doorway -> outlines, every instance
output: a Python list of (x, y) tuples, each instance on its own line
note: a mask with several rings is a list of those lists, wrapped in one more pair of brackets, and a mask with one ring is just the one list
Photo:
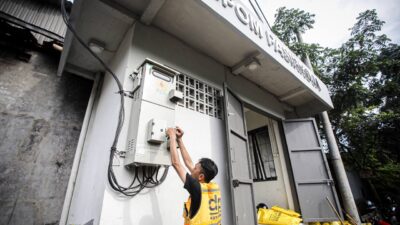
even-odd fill
[(252, 175), (254, 191), (254, 199), (256, 205), (263, 203), (269, 207), (276, 206), (289, 209), (293, 209), (294, 207), (292, 195), (288, 176), (288, 172), (282, 146), (281, 139), (278, 127), (278, 121), (276, 120), (245, 107), (244, 108), (249, 147), (249, 151), (251, 162)]

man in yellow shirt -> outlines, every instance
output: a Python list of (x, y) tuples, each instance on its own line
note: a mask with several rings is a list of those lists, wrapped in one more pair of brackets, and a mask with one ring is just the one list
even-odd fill
[[(178, 128), (171, 128), (167, 129), (167, 136), (169, 137), (171, 158), (172, 165), (180, 177), (184, 184), (184, 188), (188, 191), (190, 195), (188, 200), (184, 205), (184, 213), (185, 225), (221, 225), (221, 198), (219, 186), (213, 182), (209, 182), (218, 174), (218, 167), (210, 158), (202, 158), (194, 165), (188, 152), (187, 151), (182, 139), (184, 133), (181, 128), (177, 127)], [(177, 148), (177, 144), (179, 146), (180, 152), (186, 167), (190, 172), (190, 174), (186, 172), (179, 159)]]

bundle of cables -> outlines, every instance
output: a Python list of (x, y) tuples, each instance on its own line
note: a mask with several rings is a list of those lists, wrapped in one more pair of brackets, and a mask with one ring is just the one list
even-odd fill
[(88, 46), (77, 33), (74, 29), (69, 22), (69, 17), (66, 10), (65, 5), (65, 0), (61, 0), (61, 11), (63, 19), (66, 25), (78, 42), (96, 59), (97, 59), (104, 68), (112, 77), (115, 81), (117, 85), (118, 89), (118, 93), (120, 96), (120, 106), (117, 125), (112, 145), (110, 151), (109, 163), (108, 168), (108, 180), (110, 185), (113, 190), (125, 196), (129, 196), (131, 197), (136, 195), (145, 188), (152, 188), (157, 186), (162, 183), (165, 179), (168, 172), (168, 168), (164, 167), (163, 175), (158, 179), (161, 166), (146, 166), (142, 165), (134, 166), (127, 168), (126, 169), (132, 170), (133, 174), (133, 179), (128, 186), (122, 186), (117, 180), (113, 167), (114, 158), (119, 157), (120, 153), (116, 148), (121, 130), (124, 122), (124, 100), (125, 92), (121, 83), (117, 76), (115, 74), (98, 55), (91, 50)]

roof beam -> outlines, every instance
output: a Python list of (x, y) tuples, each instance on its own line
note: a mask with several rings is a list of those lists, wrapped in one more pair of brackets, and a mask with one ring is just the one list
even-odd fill
[(293, 89), (278, 97), (280, 101), (286, 101), (303, 93), (307, 91), (307, 90), (301, 87), (299, 87), (294, 89)]
[(64, 71), (80, 76), (90, 80), (95, 80), (95, 72), (92, 72), (83, 68), (67, 63), (65, 67), (64, 66)]
[(235, 75), (239, 75), (240, 74), (244, 71), (247, 70), (247, 66), (251, 63), (255, 61), (260, 65), (259, 60), (263, 58), (260, 53), (261, 52), (256, 51), (241, 61), (237, 63), (231, 68), (231, 72)]
[(150, 2), (143, 13), (140, 19), (141, 21), (142, 22), (147, 25), (150, 25), (157, 14), (162, 7), (165, 2), (165, 0), (151, 0)]

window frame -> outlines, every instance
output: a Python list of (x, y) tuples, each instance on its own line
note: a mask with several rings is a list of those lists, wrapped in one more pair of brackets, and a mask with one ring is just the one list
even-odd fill
[[(265, 125), (258, 128), (247, 131), (247, 133), (249, 141), (249, 148), (251, 156), (251, 163), (253, 174), (253, 182), (257, 182), (274, 181), (278, 180), (276, 165), (274, 158), (273, 148), (271, 139), (270, 134), (269, 125)], [(253, 138), (257, 138), (257, 134), (261, 133), (265, 133), (263, 132), (267, 133), (265, 137), (266, 141), (269, 141), (270, 149), (270, 153), (266, 148), (267, 154), (271, 154), (273, 167), (275, 171), (275, 176), (273, 176), (267, 177), (266, 169), (270, 168), (268, 164), (271, 162), (271, 161), (266, 161), (268, 162), (261, 161), (262, 163), (263, 164), (259, 165), (263, 170), (265, 177), (266, 178), (259, 178), (257, 174), (257, 172), (256, 163), (257, 163), (255, 154)], [(262, 152), (261, 148), (259, 153), (261, 157), (261, 150)], [(268, 174), (271, 174), (271, 170), (270, 173)]]

